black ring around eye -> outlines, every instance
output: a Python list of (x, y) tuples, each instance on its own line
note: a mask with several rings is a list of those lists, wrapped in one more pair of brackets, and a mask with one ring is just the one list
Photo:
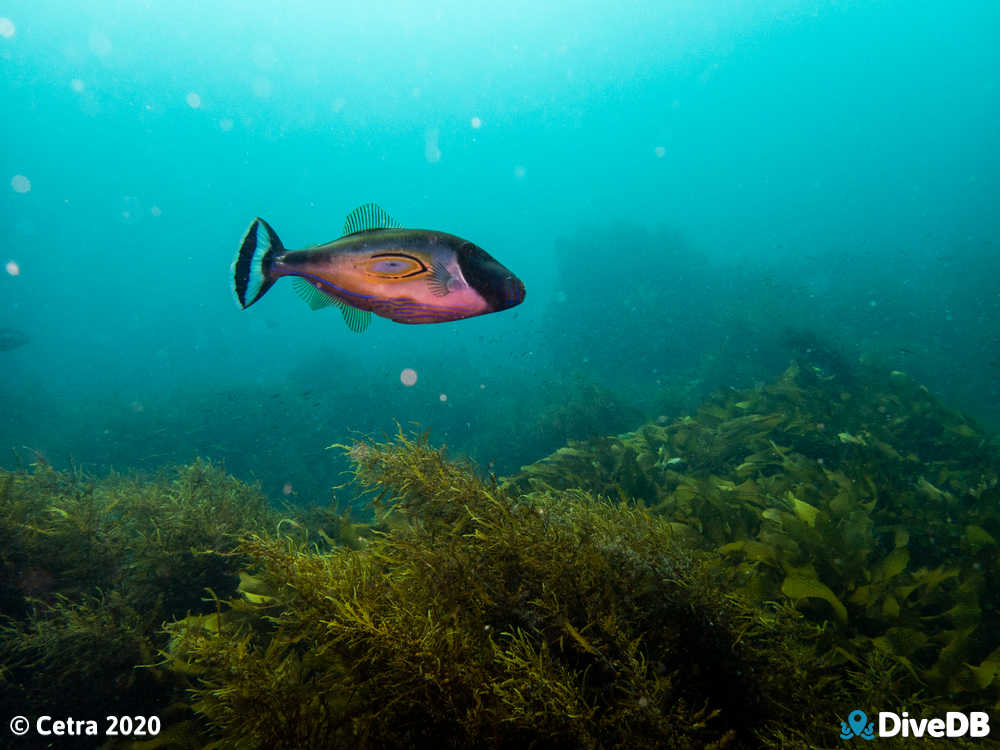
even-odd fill
[(426, 265), (420, 258), (403, 253), (385, 252), (387, 253), (377, 253), (370, 255), (371, 259), (388, 259), (397, 258), (415, 263), (418, 267), (411, 272), (399, 275), (398, 278), (407, 278), (425, 273), (429, 270)]

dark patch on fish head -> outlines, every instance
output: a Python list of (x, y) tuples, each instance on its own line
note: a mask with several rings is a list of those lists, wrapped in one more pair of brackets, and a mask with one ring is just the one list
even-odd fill
[(458, 264), (466, 281), (486, 302), (492, 311), (504, 310), (520, 304), (525, 299), (525, 288), (523, 282), (514, 274), (485, 251), (472, 243), (466, 241), (457, 251)]

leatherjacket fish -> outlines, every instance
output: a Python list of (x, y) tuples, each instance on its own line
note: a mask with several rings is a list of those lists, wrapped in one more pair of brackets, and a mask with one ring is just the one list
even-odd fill
[(349, 329), (360, 332), (367, 328), (372, 313), (402, 323), (414, 324), (447, 322), (512, 308), (524, 301), (525, 289), (521, 280), (480, 247), (457, 236), (434, 230), (404, 229), (375, 204), (368, 203), (354, 210), (346, 219), (343, 236), (331, 242), (299, 250), (286, 250), (271, 225), (256, 217), (244, 235), (232, 267), (237, 301), (243, 309), (257, 302), (280, 277), (291, 276), (297, 292), (313, 310), (332, 305), (338, 306)]

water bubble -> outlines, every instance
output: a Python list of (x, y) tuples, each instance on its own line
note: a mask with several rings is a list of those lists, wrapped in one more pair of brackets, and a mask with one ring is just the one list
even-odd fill
[(439, 396), (439, 400), (442, 402), (446, 402), (448, 399), (447, 394), (443, 393), (442, 392)]
[(6, 263), (5, 268), (6, 272), (11, 276), (18, 276), (20, 273), (20, 268), (18, 262), (11, 260)]
[(23, 175), (18, 174), (13, 177), (10, 182), (12, 188), (15, 192), (23, 194), (28, 193), (31, 189), (31, 184), (29, 179)]
[(9, 38), (15, 34), (15, 26), (11, 20), (3, 16), (0, 20), (0, 37)]
[(82, 93), (85, 88), (85, 83), (81, 79), (75, 78), (71, 80), (70, 85), (70, 89), (76, 93)]
[(194, 109), (200, 108), (202, 103), (201, 98), (196, 92), (190, 92), (186, 95), (185, 99), (188, 106)]
[(481, 119), (477, 116), (473, 116), (470, 121), (470, 124), (473, 129), (477, 129), (481, 128), (482, 124)]
[(414, 385), (417, 381), (417, 372), (411, 368), (404, 368), (400, 374), (400, 380), (403, 385), (408, 387)]

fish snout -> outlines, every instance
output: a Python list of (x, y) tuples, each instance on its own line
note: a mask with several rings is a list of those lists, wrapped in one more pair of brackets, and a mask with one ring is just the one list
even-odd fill
[(476, 246), (472, 246), (473, 249), (458, 255), (459, 266), (466, 281), (472, 289), (482, 297), (489, 311), (498, 311), (513, 307), (521, 303), (525, 296), (525, 288), (523, 282), (511, 271), (487, 253)]
[(512, 273), (508, 273), (502, 284), (504, 294), (503, 294), (505, 302), (504, 309), (513, 307), (521, 303), (525, 297), (525, 287), (522, 281)]

